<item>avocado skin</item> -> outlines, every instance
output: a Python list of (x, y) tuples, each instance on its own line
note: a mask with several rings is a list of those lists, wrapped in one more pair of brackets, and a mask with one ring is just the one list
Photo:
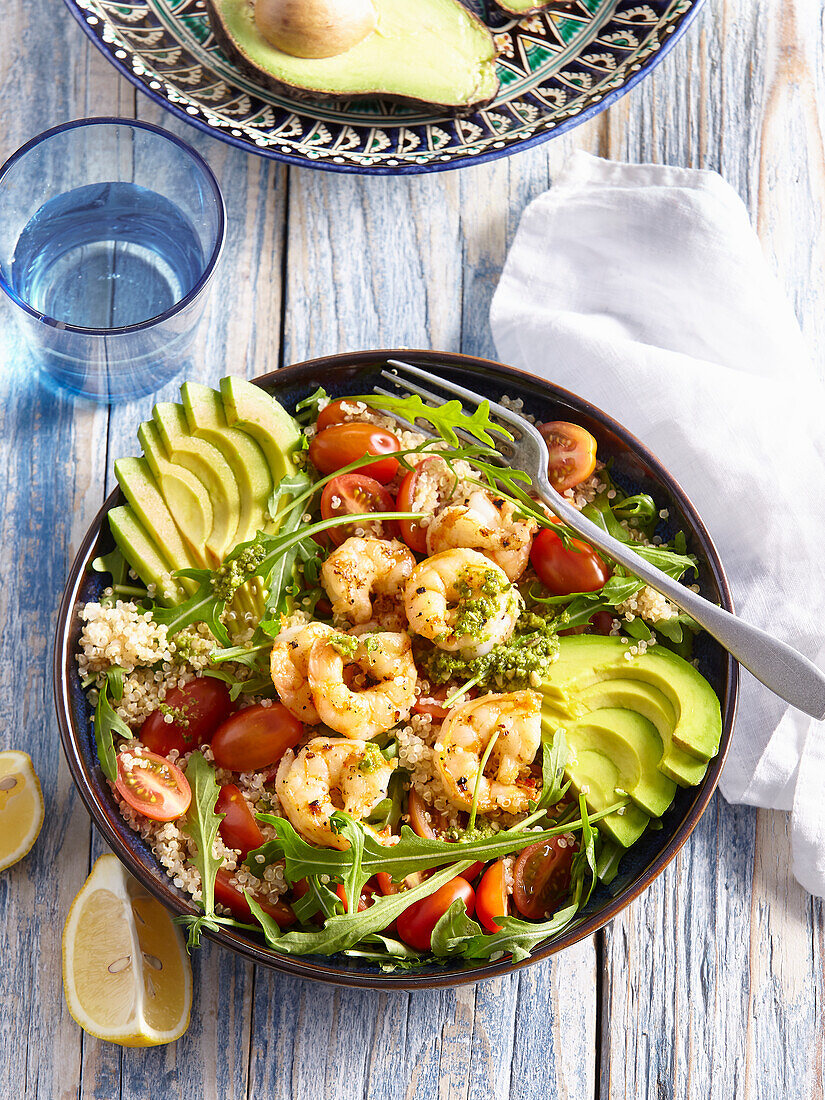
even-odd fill
[[(644, 653), (627, 660), (627, 645), (619, 638), (586, 635), (561, 638), (559, 656), (543, 686), (543, 722), (546, 733), (561, 728), (574, 750), (565, 770), (576, 792), (584, 793), (591, 812), (597, 812), (622, 799), (618, 789), (626, 790), (632, 800), (623, 814), (612, 813), (598, 824), (617, 844), (627, 847), (641, 835), (651, 817), (660, 816), (671, 802), (677, 783), (683, 786), (697, 785), (705, 774), (708, 760), (717, 752), (721, 733), (721, 707), (713, 689), (693, 666), (662, 646), (652, 646)], [(611, 732), (615, 732), (616, 752), (611, 756)]]
[[(245, 75), (275, 94), (288, 96), (292, 100), (302, 103), (341, 103), (377, 99), (412, 107), (433, 106), (453, 117), (466, 117), (491, 105), (498, 95), (499, 86), (489, 95), (465, 104), (451, 104), (419, 97), (401, 95), (379, 89), (360, 93), (340, 93), (308, 89), (281, 80), (249, 59), (230, 33), (224, 21), (221, 10), (221, 0), (205, 0), (205, 6), (215, 40), (234, 65)], [(484, 28), (482, 21), (468, 9), (464, 9), (469, 17)]]

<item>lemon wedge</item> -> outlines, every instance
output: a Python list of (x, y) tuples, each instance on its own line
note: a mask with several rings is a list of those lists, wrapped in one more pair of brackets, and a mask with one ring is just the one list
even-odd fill
[(40, 831), (44, 818), (44, 805), (39, 781), (34, 771), (30, 757), (24, 752), (13, 750), (0, 751), (0, 872), (21, 860), (31, 849)]
[(71, 906), (63, 934), (63, 976), (65, 997), (71, 1015), (84, 1030), (97, 1037), (124, 1046), (153, 1046), (172, 1042), (181, 1037), (188, 1027), (192, 1000), (192, 972), (183, 937), (167, 911), (126, 871), (114, 854), (101, 856)]

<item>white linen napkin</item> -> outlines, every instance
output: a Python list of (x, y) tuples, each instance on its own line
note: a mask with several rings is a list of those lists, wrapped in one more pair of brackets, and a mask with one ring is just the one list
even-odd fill
[[(555, 185), (526, 209), (492, 304), (491, 322), (500, 360), (545, 377), (593, 401), (643, 439), (690, 494), (718, 547), (740, 616), (780, 637), (825, 667), (825, 391), (817, 380), (793, 312), (766, 263), (742, 201), (717, 173), (647, 165), (623, 165), (576, 153)], [(745, 671), (733, 743), (719, 787), (729, 801), (792, 811), (793, 861), (796, 879), (813, 894), (825, 897), (825, 726), (782, 703)]]

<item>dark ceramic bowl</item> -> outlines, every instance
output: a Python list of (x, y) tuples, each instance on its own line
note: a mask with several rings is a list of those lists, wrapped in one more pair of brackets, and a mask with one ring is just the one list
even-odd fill
[[(489, 361), (453, 354), (403, 350), (337, 355), (285, 368), (255, 380), (289, 409), (321, 385), (334, 396), (369, 392), (387, 358), (400, 357), (488, 395), (522, 397), (525, 410), (544, 420), (570, 420), (582, 424), (597, 438), (602, 459), (613, 458), (612, 475), (626, 490), (647, 491), (670, 513), (669, 528), (685, 530), (690, 551), (699, 557), (701, 592), (730, 611), (731, 597), (721, 562), (705, 527), (683, 490), (645, 447), (608, 415), (576, 396), (535, 377)], [(738, 689), (738, 665), (711, 639), (703, 634), (696, 645), (700, 667), (722, 702), (723, 731), (720, 749), (699, 787), (679, 790), (658, 831), (646, 833), (624, 858), (618, 875), (609, 887), (599, 886), (573, 926), (550, 943), (537, 949), (529, 960), (516, 964), (506, 959), (473, 967), (457, 961), (411, 973), (386, 974), (359, 960), (342, 957), (290, 957), (271, 952), (257, 936), (225, 928), (211, 937), (256, 962), (297, 976), (349, 986), (406, 989), (456, 985), (496, 976), (545, 959), (600, 929), (641, 893), (677, 854), (705, 810), (717, 784), (731, 736)], [(77, 606), (98, 597), (104, 586), (99, 575), (90, 570), (90, 561), (113, 546), (105, 514), (122, 500), (118, 490), (107, 499), (83, 541), (70, 573), (59, 613), (54, 659), (56, 702), (63, 747), (76, 785), (98, 828), (126, 867), (163, 903), (177, 915), (197, 912), (189, 896), (175, 888), (141, 838), (125, 825), (98, 764), (91, 725), (91, 711), (81, 687), (74, 658), (80, 630)]]

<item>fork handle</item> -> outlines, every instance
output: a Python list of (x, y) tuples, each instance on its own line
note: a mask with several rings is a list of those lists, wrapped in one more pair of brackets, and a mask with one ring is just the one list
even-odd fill
[(790, 704), (817, 719), (825, 719), (825, 673), (798, 651), (764, 631), (745, 622), (669, 577), (585, 517), (566, 501), (543, 479), (534, 479), (534, 485), (547, 505), (570, 529), (666, 597), (681, 610), (689, 615), (770, 690)]

